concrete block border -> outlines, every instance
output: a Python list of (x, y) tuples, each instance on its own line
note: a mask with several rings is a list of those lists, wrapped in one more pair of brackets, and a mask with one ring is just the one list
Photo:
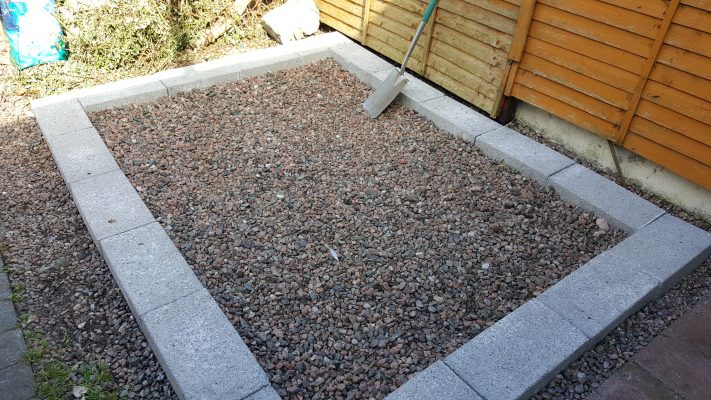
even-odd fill
[[(258, 50), (148, 76), (120, 81), (32, 101), (37, 121), (87, 226), (175, 390), (181, 399), (278, 399), (261, 367), (209, 293), (198, 281), (183, 258), (118, 167), (85, 113), (139, 101), (150, 101), (184, 91), (264, 74), (330, 57), (372, 87), (383, 81), (392, 65), (338, 33), (328, 33), (291, 44)], [(408, 74), (410, 82), (396, 100), (431, 120), (438, 127), (471, 142), (489, 157), (507, 164), (540, 184), (554, 188), (564, 200), (608, 219), (611, 224), (627, 231), (631, 235), (487, 329), (450, 355), (425, 369), (387, 397), (393, 400), (441, 398), (494, 400), (527, 398), (546, 384), (548, 380), (654, 297), (659, 296), (711, 255), (711, 234), (674, 217), (636, 195), (541, 144), (500, 125), (421, 80)]]

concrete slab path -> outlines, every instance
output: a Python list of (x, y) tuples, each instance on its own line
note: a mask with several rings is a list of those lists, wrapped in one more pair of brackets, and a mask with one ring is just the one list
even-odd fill
[(647, 346), (633, 357), (632, 361), (605, 381), (589, 399), (594, 400), (613, 400), (618, 399), (641, 400), (708, 400), (711, 393), (711, 292), (700, 303), (686, 313), (658, 336)]
[(33, 398), (36, 392), (34, 384), (32, 370), (22, 359), (25, 349), (22, 333), (17, 327), (16, 315), (13, 303), (11, 299), (11, 289), (7, 276), (4, 271), (4, 264), (0, 257), (0, 397), (17, 400), (27, 400)]

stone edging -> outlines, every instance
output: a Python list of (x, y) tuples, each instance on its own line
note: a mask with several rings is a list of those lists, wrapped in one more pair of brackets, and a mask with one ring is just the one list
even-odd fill
[[(394, 66), (338, 33), (329, 33), (287, 45), (258, 50), (205, 63), (48, 97), (31, 102), (39, 125), (83, 219), (178, 395), (184, 399), (278, 399), (257, 361), (130, 184), (85, 113), (138, 101), (148, 101), (183, 91), (246, 78), (331, 57), (371, 87), (380, 83)], [(632, 235), (497, 322), (443, 360), (436, 362), (387, 397), (392, 400), (411, 399), (514, 399), (530, 397), (558, 372), (644, 304), (667, 290), (711, 254), (711, 234), (669, 215), (645, 200), (553, 150), (491, 120), (409, 74), (409, 82), (397, 100), (431, 120), (437, 126), (471, 142), (492, 159), (502, 161), (545, 186), (552, 186), (564, 200), (607, 218), (613, 224)]]

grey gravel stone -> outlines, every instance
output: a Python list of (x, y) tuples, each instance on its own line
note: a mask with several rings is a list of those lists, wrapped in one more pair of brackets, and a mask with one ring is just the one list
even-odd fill
[(242, 340), (205, 288), (140, 316), (140, 323), (154, 351), (180, 398), (187, 399), (240, 399), (246, 397), (269, 383), (266, 375)]
[(25, 350), (24, 342), (22, 333), (19, 329), (15, 329), (1, 333), (0, 334), (0, 369), (5, 368), (20, 361)]
[(648, 224), (664, 214), (663, 210), (626, 189), (577, 163), (551, 176), (550, 182), (563, 199), (578, 205), (585, 209), (607, 218), (614, 226), (630, 231), (634, 231)]
[(562, 368), (584, 351), (590, 340), (582, 332), (537, 300), (533, 299), (517, 309), (467, 343), (445, 359), (445, 363), (483, 398), (490, 399), (518, 399), (530, 397)]
[(476, 392), (463, 381), (442, 361), (438, 361), (423, 371), (418, 373), (410, 380), (387, 397), (386, 400), (437, 400), (441, 399), (456, 400), (480, 400), (481, 398)]
[(504, 162), (523, 174), (532, 178), (544, 185), (548, 177), (575, 163), (571, 159), (517, 132), (505, 127), (502, 127), (493, 131), (477, 137), (476, 146), (481, 149), (484, 154), (493, 159)]
[(135, 315), (141, 315), (195, 292), (203, 288), (182, 256), (158, 222), (150, 224), (100, 241), (102, 253), (126, 299)]
[(79, 101), (67, 96), (58, 96), (37, 100), (31, 102), (32, 109), (35, 115), (37, 122), (45, 137), (51, 137), (90, 128), (92, 125)]
[(52, 151), (53, 157), (66, 182), (69, 183), (119, 169), (113, 157), (94, 128), (90, 128), (54, 137), (48, 137), (47, 141)]
[(643, 305), (650, 301), (655, 294), (659, 282), (641, 270), (639, 262), (632, 256), (614, 248), (598, 256), (563, 279), (536, 298), (538, 300), (560, 315), (596, 342)]
[(154, 221), (153, 217), (128, 180), (120, 170), (117, 170), (69, 184), (73, 199), (83, 218), (92, 237), (97, 241), (147, 224)]
[(32, 399), (36, 392), (31, 368), (23, 363), (18, 363), (0, 370), (0, 392), (3, 399), (14, 400), (25, 400)]

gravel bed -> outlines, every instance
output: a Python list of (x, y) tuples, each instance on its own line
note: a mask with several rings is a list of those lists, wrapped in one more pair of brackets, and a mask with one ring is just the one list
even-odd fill
[[(587, 352), (558, 375), (533, 398), (540, 399), (585, 399), (610, 376), (627, 362), (640, 350), (648, 344), (669, 325), (699, 302), (711, 289), (711, 259), (707, 259), (703, 264), (663, 296), (657, 299), (629, 318), (609, 334), (594, 348)], [(508, 127), (549, 146), (621, 185), (670, 213), (706, 231), (711, 231), (711, 223), (688, 213), (675, 205), (620, 179), (617, 175), (602, 170), (581, 159), (561, 145), (551, 141), (523, 123), (514, 120)]]
[[(9, 278), (21, 298), (15, 303), (18, 313), (26, 322), (23, 327), (24, 335), (33, 334), (28, 347), (42, 355), (32, 364), (36, 374), (52, 362), (60, 362), (66, 370), (75, 372), (70, 375), (71, 383), (44, 380), (36, 375), (39, 383), (52, 385), (56, 391), (61, 386), (84, 383), (76, 373), (86, 367), (106, 364), (114, 382), (91, 386), (105, 394), (113, 392), (124, 398), (171, 399), (175, 397), (169, 384), (132, 315), (100, 254), (93, 244), (27, 105), (27, 100), (12, 93), (6, 78), (17, 71), (12, 66), (0, 63), (0, 254), (9, 270)], [(6, 43), (3, 37), (0, 41), (0, 54), (6, 53)], [(74, 398), (67, 391), (61, 398)]]
[(370, 90), (332, 60), (165, 99), (153, 104), (135, 105), (97, 113), (90, 116), (120, 165), (259, 360), (282, 397), (294, 399), (381, 399), (412, 375), (450, 352), (623, 237), (620, 232), (610, 231), (605, 222), (560, 201), (553, 191), (486, 159), (471, 144), (449, 136), (413, 112), (396, 106), (374, 121), (367, 118), (361, 105)]

